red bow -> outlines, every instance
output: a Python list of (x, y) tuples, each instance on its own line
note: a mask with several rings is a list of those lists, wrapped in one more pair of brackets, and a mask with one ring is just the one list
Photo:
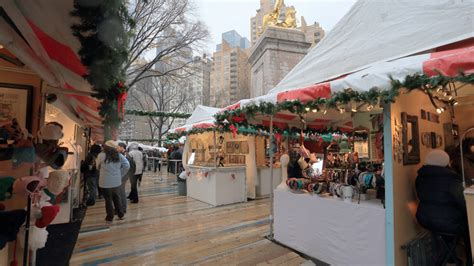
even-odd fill
[(236, 138), (237, 130), (237, 126), (236, 128), (233, 124), (229, 126), (230, 131), (231, 130), (233, 137), (234, 138)]
[(119, 117), (121, 113), (122, 116), (122, 120), (124, 118), (125, 108), (125, 102), (127, 98), (128, 94), (126, 91), (119, 93), (117, 100), (118, 105), (117, 108)]
[(240, 123), (246, 120), (245, 119), (244, 117), (234, 116), (236, 117), (232, 117), (232, 120), (237, 123)]
[(278, 133), (275, 133), (274, 135), (277, 142), (280, 143), (281, 142), (282, 134)]

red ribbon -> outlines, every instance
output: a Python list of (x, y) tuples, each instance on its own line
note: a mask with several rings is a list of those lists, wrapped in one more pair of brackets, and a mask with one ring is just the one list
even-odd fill
[(232, 120), (237, 123), (241, 123), (241, 122), (245, 121), (245, 118), (240, 116), (234, 116), (236, 117), (232, 117)]
[(124, 118), (125, 108), (125, 102), (127, 98), (128, 94), (125, 90), (124, 92), (122, 92), (118, 95), (117, 102), (118, 106), (117, 107), (119, 117), (121, 113), (122, 116), (122, 120)]
[(230, 131), (231, 130), (233, 137), (234, 138), (236, 138), (237, 130), (237, 126), (236, 128), (233, 124), (229, 126)]

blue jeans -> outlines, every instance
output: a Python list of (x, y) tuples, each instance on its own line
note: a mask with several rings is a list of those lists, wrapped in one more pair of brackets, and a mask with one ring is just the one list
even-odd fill
[(103, 196), (105, 200), (106, 214), (107, 212), (106, 220), (108, 221), (112, 221), (116, 210), (119, 218), (120, 218), (124, 216), (123, 207), (122, 209), (120, 195), (121, 186), (117, 186), (119, 187), (109, 188), (102, 188), (102, 190)]
[(87, 176), (89, 177), (86, 177), (86, 185), (87, 193), (86, 204), (90, 206), (94, 205), (96, 201), (96, 199), (98, 195), (98, 177), (91, 176)]

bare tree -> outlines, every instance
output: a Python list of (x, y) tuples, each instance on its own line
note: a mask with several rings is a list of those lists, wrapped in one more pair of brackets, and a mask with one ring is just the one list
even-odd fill
[[(176, 80), (170, 77), (163, 76), (161, 77), (155, 77), (147, 79), (146, 82), (137, 82), (129, 96), (134, 104), (134, 108), (139, 108), (143, 110), (150, 111), (178, 113), (176, 112), (187, 113), (192, 111), (190, 103), (192, 95), (186, 82)], [(149, 116), (147, 119), (151, 138), (160, 140), (172, 127), (175, 122), (176, 118), (172, 117), (155, 117)]]
[[(172, 60), (175, 58), (182, 58), (190, 51), (202, 49), (202, 43), (208, 38), (209, 34), (205, 27), (193, 14), (193, 9), (190, 0), (132, 0), (128, 3), (132, 18), (135, 22), (135, 27), (130, 29), (133, 34), (130, 41), (128, 62), (125, 67), (128, 78), (127, 84), (131, 89), (138, 81), (149, 78), (167, 76), (173, 76), (176, 78), (182, 78), (189, 74), (185, 69), (193, 60)], [(166, 68), (155, 68), (158, 63), (166, 65)], [(144, 58), (155, 52), (151, 59)]]

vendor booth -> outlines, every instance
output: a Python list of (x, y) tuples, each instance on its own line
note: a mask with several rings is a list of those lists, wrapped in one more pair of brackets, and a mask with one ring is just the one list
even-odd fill
[[(390, 2), (358, 1), (328, 35), (267, 95), (241, 101), (226, 108), (216, 116), (218, 125), (230, 121), (236, 127), (247, 124), (268, 126), (275, 139), (294, 131), (301, 135), (300, 141), (290, 141), (288, 146), (289, 154), (281, 156), (282, 167), (289, 175), (274, 191), (270, 231), (270, 235), (274, 240), (309, 256), (333, 265), (419, 265), (413, 260), (421, 255), (430, 260), (441, 254), (430, 255), (415, 253), (421, 250), (430, 250), (428, 246), (407, 252), (403, 247), (425, 230), (417, 222), (415, 215), (418, 200), (415, 191), (415, 179), (426, 155), (434, 149), (449, 149), (459, 144), (459, 136), (472, 126), (473, 103), (474, 43), (472, 32), (472, 3), (458, 2)], [(311, 152), (323, 153), (322, 173), (310, 170)], [(318, 147), (311, 147), (310, 143), (323, 143)], [(232, 118), (239, 117), (239, 123)]]
[(91, 97), (92, 89), (89, 83), (82, 77), (87, 71), (76, 54), (81, 45), (70, 29), (73, 18), (69, 15), (73, 8), (73, 1), (56, 1), (47, 5), (25, 1), (2, 1), (0, 19), (0, 180), (2, 187), (0, 198), (2, 230), (2, 239), (0, 249), (0, 265), (34, 265), (36, 260), (36, 251), (44, 247), (48, 239), (47, 227), (51, 224), (71, 222), (72, 208), (77, 207), (81, 202), (80, 162), (87, 150), (90, 137), (100, 141), (103, 139), (102, 119), (98, 113), (100, 102), (96, 99)]

